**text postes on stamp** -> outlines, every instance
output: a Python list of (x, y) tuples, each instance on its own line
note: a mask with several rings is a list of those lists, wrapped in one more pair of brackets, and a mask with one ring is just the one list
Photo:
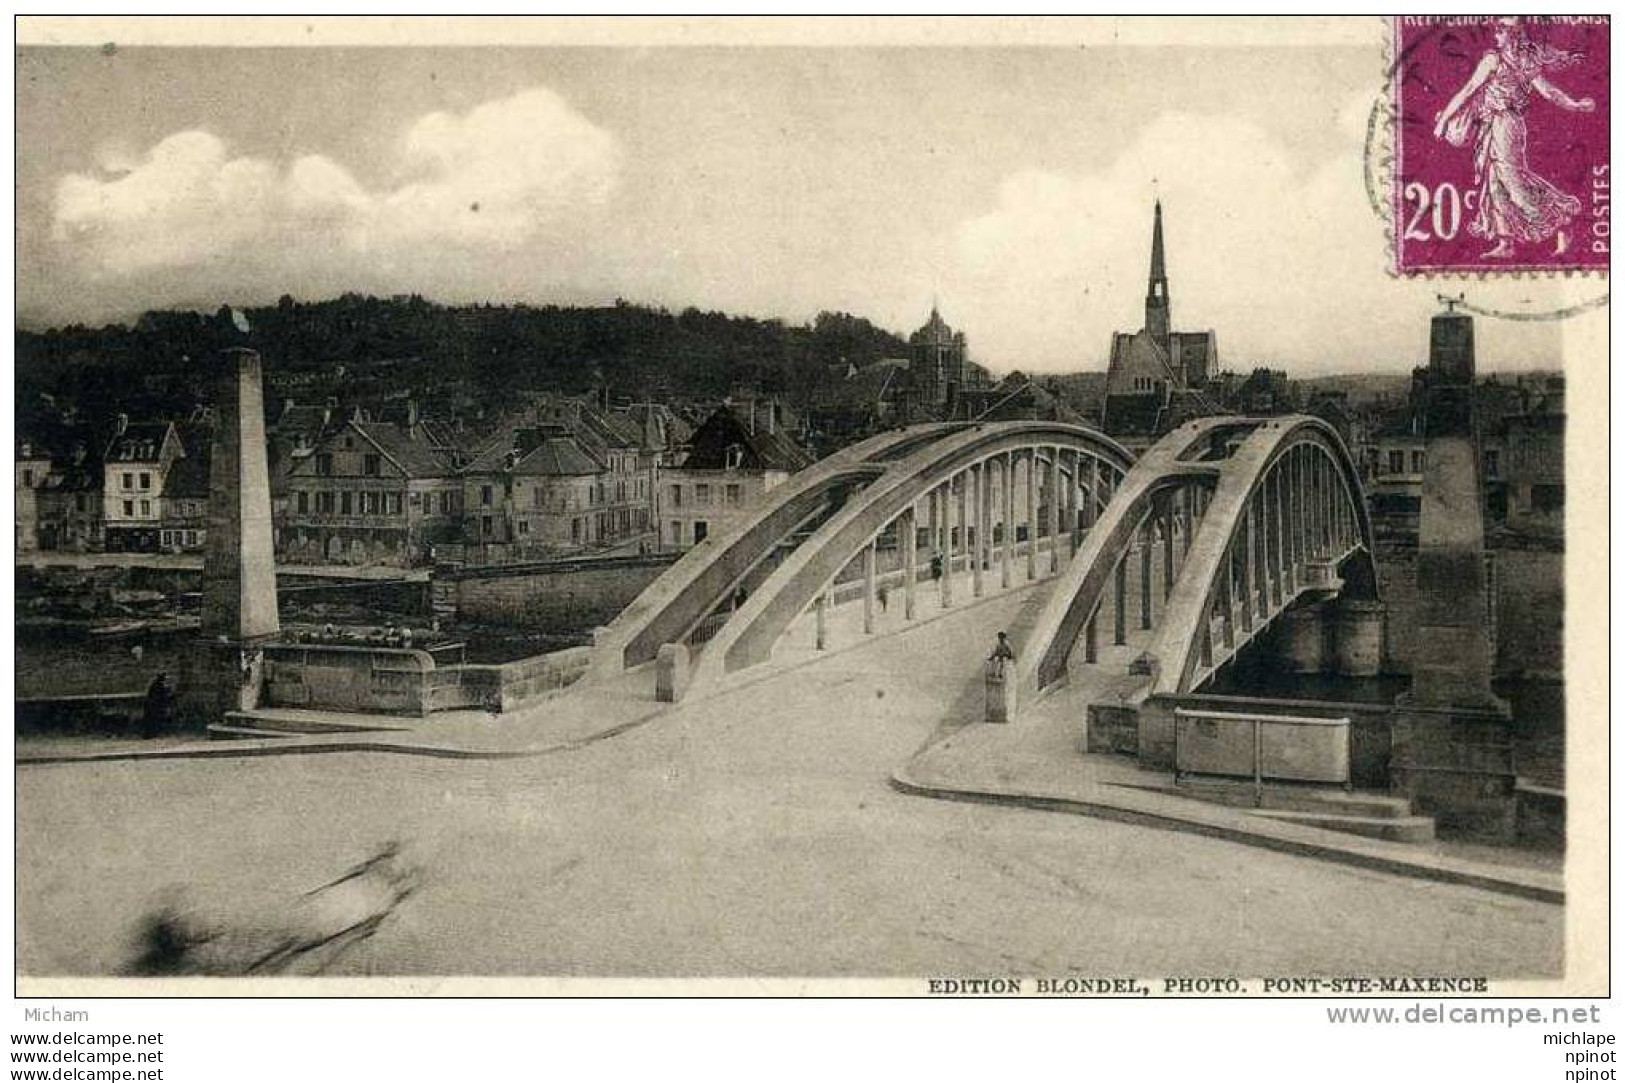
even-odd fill
[(1400, 274), (1607, 271), (1611, 240), (1611, 183), (1608, 134), (1609, 32), (1607, 16), (1400, 16), (1393, 21), (1395, 150), (1390, 208), (1394, 266)]

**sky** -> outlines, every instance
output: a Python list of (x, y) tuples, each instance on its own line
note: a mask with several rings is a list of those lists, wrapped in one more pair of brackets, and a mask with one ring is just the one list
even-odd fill
[[(1380, 29), (1367, 47), (763, 48), (21, 48), (18, 53), (18, 307), (26, 326), (129, 319), (145, 309), (410, 292), (445, 302), (606, 303), (615, 299), (805, 321), (824, 309), (850, 311), (904, 334), (923, 323), (933, 303), (967, 336), (972, 356), (995, 371), (1057, 372), (1104, 369), (1112, 332), (1141, 326), (1153, 198), (1162, 199), (1175, 329), (1216, 331), (1223, 366), (1243, 371), (1265, 364), (1298, 376), (1357, 371), (1405, 372), (1422, 361), (1440, 283), (1394, 280), (1385, 272), (1385, 225), (1365, 193), (1363, 151), (1367, 120), (1382, 88)], [(1498, 321), (1478, 333), (1482, 369), (1556, 368), (1562, 336), (1554, 323)], [(1479, 306), (1531, 311), (1560, 304), (1549, 282), (1466, 285)]]

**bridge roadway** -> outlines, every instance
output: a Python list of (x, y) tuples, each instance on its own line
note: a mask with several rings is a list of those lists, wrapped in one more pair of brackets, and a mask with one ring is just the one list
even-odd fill
[(929, 608), (913, 628), (855, 648), (860, 606), (838, 606), (831, 622), (835, 652), (815, 653), (807, 624), (793, 631), (771, 673), (668, 711), (652, 723), (568, 753), (516, 760), (462, 761), (367, 753), (34, 766), (18, 770), (18, 970), (29, 975), (114, 972), (127, 958), (134, 921), (174, 884), (211, 912), (252, 917), (266, 903), (323, 882), (389, 837), (403, 840), (426, 880), (372, 940), (339, 960), (339, 973), (651, 976), (885, 976), (963, 974), (1418, 974), (1553, 975), (1561, 970), (1563, 908), (1462, 887), (1409, 880), (1186, 835), (1052, 813), (927, 800), (894, 792), (887, 776), (943, 727), (945, 697), (974, 716), (981, 691), (973, 677), (993, 629), (1014, 621), (1050, 580), (943, 612)]

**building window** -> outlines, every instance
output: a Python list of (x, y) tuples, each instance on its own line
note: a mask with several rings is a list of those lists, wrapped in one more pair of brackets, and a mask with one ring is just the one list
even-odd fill
[(704, 520), (696, 520), (693, 525), (694, 537), (694, 543), (697, 545), (706, 539), (708, 532), (708, 523)]
[(167, 547), (171, 544), (172, 539), (171, 532), (167, 530), (161, 530), (160, 534), (161, 544), (162, 546)]
[(122, 512), (125, 517), (133, 517), (134, 513), (134, 509), (133, 502), (125, 499), (122, 503)]
[(381, 494), (377, 492), (365, 492), (364, 497), (366, 514), (375, 515), (382, 513), (382, 503)]
[(388, 510), (387, 514), (399, 516), (402, 512), (402, 501), (401, 494), (397, 493), (390, 493), (386, 495), (386, 505)]
[(1495, 449), (1487, 449), (1484, 454), (1484, 468), (1486, 477), (1490, 479), (1498, 479), (1500, 475), (1499, 466), (1499, 451)]
[(671, 507), (678, 508), (682, 506), (682, 489), (681, 485), (675, 484), (670, 485), (670, 493)]
[(353, 495), (350, 491), (346, 490), (341, 492), (340, 497), (340, 513), (344, 515), (351, 515), (353, 507)]
[(23, 472), (23, 482), (25, 487), (33, 487), (33, 473), (32, 469), (25, 469)]
[(579, 544), (581, 539), (581, 528), (582, 524), (580, 518), (573, 518), (571, 521), (571, 542), (574, 544)]
[(185, 532), (186, 546), (196, 546), (198, 542), (199, 533), (195, 530), (189, 529)]
[(543, 507), (544, 503), (544, 490), (539, 486), (532, 490), (533, 496), (533, 507), (539, 509)]
[(710, 505), (710, 492), (708, 484), (701, 483), (696, 485), (694, 493), (695, 497), (695, 504), (702, 506)]
[(484, 514), (481, 518), (481, 524), (482, 534), (487, 537), (493, 535), (493, 516)]
[(147, 472), (141, 472), (139, 476), (139, 488), (143, 490), (147, 490), (151, 488), (151, 475)]
[(725, 497), (726, 503), (730, 506), (737, 506), (740, 502), (741, 493), (739, 484), (728, 484), (725, 488)]
[(1411, 453), (1411, 473), (1416, 474), (1423, 473), (1425, 464), (1425, 452), (1421, 450), (1413, 450)]
[(150, 517), (151, 513), (151, 506), (149, 500), (144, 499), (140, 501), (140, 513), (142, 517)]
[(317, 503), (318, 511), (325, 514), (333, 515), (335, 504), (335, 494), (330, 491), (325, 491), (317, 494)]
[(520, 520), (518, 523), (518, 533), (522, 535), (528, 535), (530, 525), (528, 520)]
[(364, 456), (363, 467), (363, 473), (367, 476), (379, 476), (381, 472), (381, 456), (377, 454), (368, 454)]
[(493, 499), (493, 487), (487, 484), (481, 486), (481, 505), (488, 507), (492, 505)]
[(121, 485), (123, 489), (128, 490), (133, 489), (133, 475), (127, 472), (121, 474)]
[(670, 531), (672, 544), (682, 544), (682, 523), (678, 520), (674, 520), (670, 522)]
[(1401, 450), (1391, 450), (1388, 454), (1388, 473), (1393, 474), (1400, 474), (1404, 473), (1405, 453)]
[(316, 473), (321, 476), (331, 476), (333, 473), (333, 459), (331, 453), (320, 453), (315, 456), (316, 462)]
[(307, 514), (309, 509), (308, 493), (305, 491), (299, 491), (296, 496), (298, 514)]

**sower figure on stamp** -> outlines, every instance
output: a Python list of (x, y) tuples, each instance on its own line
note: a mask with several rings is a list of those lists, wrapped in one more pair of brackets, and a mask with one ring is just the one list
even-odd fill
[(1556, 235), (1555, 255), (1568, 248), (1567, 226), (1580, 212), (1580, 201), (1530, 169), (1527, 156), (1527, 125), (1524, 117), (1530, 105), (1532, 92), (1570, 112), (1591, 112), (1596, 106), (1591, 98), (1573, 99), (1546, 79), (1545, 71), (1572, 66), (1581, 59), (1577, 54), (1530, 42), (1521, 20), (1505, 17), (1495, 27), (1496, 48), (1485, 53), (1470, 79), (1435, 117), (1433, 135), (1457, 147), (1474, 142), (1474, 190), (1469, 197), (1476, 200), (1467, 232), (1495, 242), (1485, 257), (1511, 257), (1514, 243), (1538, 243)]

